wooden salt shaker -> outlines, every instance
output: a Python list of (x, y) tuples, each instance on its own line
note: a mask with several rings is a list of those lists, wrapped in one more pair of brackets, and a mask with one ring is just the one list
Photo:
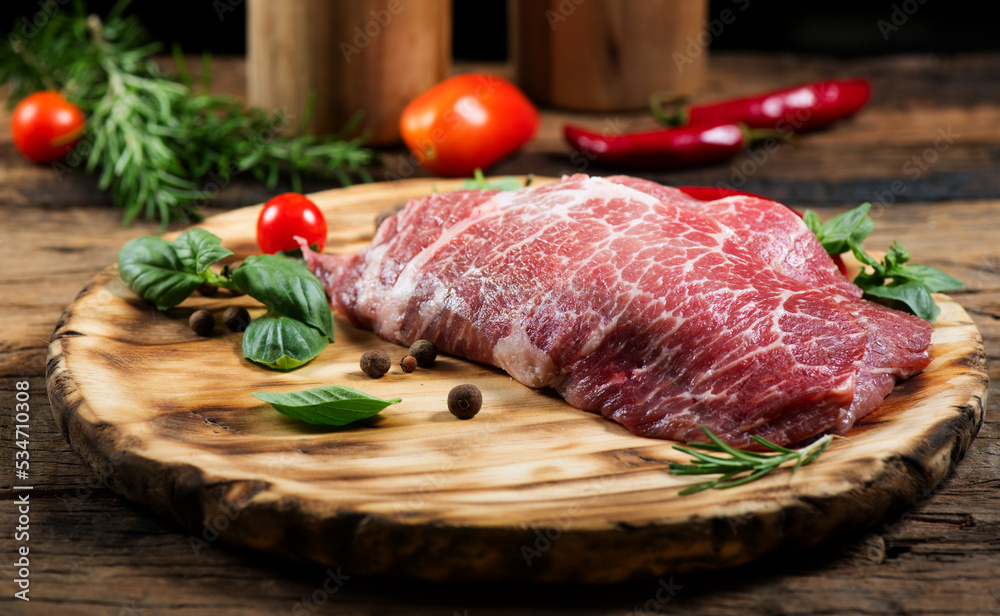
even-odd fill
[(520, 86), (537, 102), (563, 108), (592, 111), (628, 110), (646, 107), (653, 92), (667, 92), (679, 96), (693, 93), (702, 81), (710, 41), (704, 32), (708, 9), (708, 0), (517, 0), (514, 11), (517, 64)]
[(247, 83), (249, 103), (269, 109), (285, 109), (293, 129), (306, 107), (310, 92), (315, 93), (315, 110), (308, 130), (314, 134), (337, 133), (359, 110), (364, 113), (363, 127), (370, 132), (369, 145), (390, 145), (400, 141), (398, 124), (401, 111), (410, 100), (448, 75), (451, 51), (451, 0), (282, 0), (249, 0), (247, 12)]

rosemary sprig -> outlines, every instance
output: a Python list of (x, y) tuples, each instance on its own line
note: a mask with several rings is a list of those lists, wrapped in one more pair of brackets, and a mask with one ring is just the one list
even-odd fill
[[(283, 174), (290, 178), (293, 190), (301, 191), (302, 175), (333, 177), (346, 186), (356, 179), (371, 181), (366, 166), (376, 163), (376, 153), (363, 146), (364, 137), (346, 139), (356, 126), (356, 120), (336, 135), (313, 137), (294, 130), (284, 112), (245, 107), (238, 98), (195, 91), (182, 62), (178, 64), (179, 77), (166, 76), (152, 59), (162, 46), (150, 40), (146, 29), (133, 17), (123, 16), (128, 0), (120, 0), (104, 20), (86, 13), (83, 3), (77, 0), (73, 10), (61, 10), (51, 15), (48, 24), (22, 37), (15, 26), (9, 37), (10, 45), (0, 46), (0, 84), (10, 84), (9, 105), (39, 89), (58, 89), (88, 115), (86, 134), (66, 162), (53, 165), (60, 176), (81, 167), (99, 174), (99, 186), (110, 191), (115, 202), (124, 208), (123, 222), (127, 224), (141, 212), (148, 218), (158, 218), (163, 226), (173, 220), (201, 219), (200, 208), (236, 175), (247, 172), (274, 189)], [(202, 88), (207, 86), (209, 64), (205, 59)], [(298, 126), (308, 124), (308, 108)]]
[[(769, 453), (740, 450), (726, 444), (705, 426), (701, 426), (711, 443), (688, 443), (684, 445), (674, 445), (673, 448), (690, 455), (694, 458), (688, 463), (669, 462), (669, 473), (676, 475), (720, 474), (719, 478), (690, 486), (680, 491), (681, 496), (709, 489), (726, 489), (753, 481), (789, 462), (795, 461), (792, 472), (812, 462), (828, 447), (834, 436), (827, 435), (800, 449), (788, 449), (756, 435), (751, 437), (756, 443), (776, 453)], [(726, 455), (715, 455), (705, 452), (719, 452)]]

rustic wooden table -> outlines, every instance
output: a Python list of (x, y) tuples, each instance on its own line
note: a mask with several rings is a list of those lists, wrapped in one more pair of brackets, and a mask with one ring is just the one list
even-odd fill
[[(900, 614), (1000, 614), (1000, 493), (998, 398), (994, 390), (981, 431), (951, 477), (932, 493), (922, 495), (876, 526), (806, 553), (784, 553), (744, 568), (708, 574), (687, 574), (606, 587), (489, 584), (441, 585), (402, 580), (366, 579), (341, 572), (296, 567), (197, 536), (117, 496), (76, 456), (54, 424), (45, 390), (45, 350), (58, 317), (89, 279), (110, 263), (127, 239), (155, 231), (155, 223), (141, 222), (123, 229), (119, 212), (82, 169), (58, 178), (49, 168), (32, 166), (17, 155), (5, 130), (0, 137), (0, 259), (5, 269), (0, 305), (0, 485), (6, 505), (0, 510), (1, 613), (6, 614), (390, 614), (705, 614)], [(863, 75), (871, 79), (875, 93), (868, 109), (834, 129), (802, 137), (771, 151), (758, 148), (729, 163), (695, 170), (646, 174), (667, 184), (727, 184), (818, 210), (824, 219), (862, 201), (873, 201), (877, 226), (869, 245), (877, 249), (896, 239), (920, 260), (964, 279), (967, 290), (953, 294), (980, 326), (990, 362), (1000, 351), (1000, 175), (996, 172), (1000, 155), (1000, 55), (894, 57), (846, 62), (775, 55), (715, 54), (703, 98), (740, 94), (821, 77)], [(497, 166), (492, 172), (552, 175), (576, 171), (600, 174), (609, 171), (568, 157), (558, 129), (567, 118), (594, 126), (638, 127), (650, 124), (643, 114), (585, 115), (546, 113), (540, 134), (526, 150)], [(15, 404), (25, 382), (29, 396), (30, 504), (18, 512), (15, 469)], [(205, 214), (263, 201), (269, 195), (256, 183), (237, 177)], [(220, 60), (215, 68), (218, 89), (242, 92), (242, 60)], [(29, 545), (30, 603), (15, 598), (20, 545)], [(387, 151), (385, 173), (397, 177), (409, 174), (404, 155)], [(330, 183), (310, 182), (308, 191), (333, 187)]]

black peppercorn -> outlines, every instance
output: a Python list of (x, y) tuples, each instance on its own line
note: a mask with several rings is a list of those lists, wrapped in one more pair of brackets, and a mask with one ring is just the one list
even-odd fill
[(449, 393), (447, 401), (449, 410), (452, 414), (461, 419), (469, 419), (475, 416), (480, 410), (482, 403), (482, 396), (480, 390), (474, 385), (468, 384), (465, 384), (454, 387)]
[(203, 282), (196, 290), (200, 295), (208, 297), (215, 297), (218, 293), (218, 287), (208, 282)]
[(437, 349), (434, 343), (430, 341), (421, 339), (414, 342), (409, 349), (409, 355), (414, 357), (419, 367), (429, 367), (435, 362), (437, 355)]
[(244, 307), (238, 306), (231, 306), (224, 311), (223, 316), (223, 321), (226, 327), (230, 330), (237, 333), (245, 331), (251, 320), (249, 313)]
[(404, 373), (412, 373), (417, 366), (417, 362), (415, 358), (411, 355), (407, 355), (401, 359), (400, 366)]
[(214, 319), (211, 313), (203, 308), (192, 313), (189, 318), (189, 326), (194, 332), (200, 336), (206, 337), (212, 334), (214, 327)]
[(360, 360), (360, 366), (363, 372), (370, 377), (374, 378), (378, 378), (387, 373), (391, 366), (391, 358), (383, 351), (375, 350), (365, 351)]

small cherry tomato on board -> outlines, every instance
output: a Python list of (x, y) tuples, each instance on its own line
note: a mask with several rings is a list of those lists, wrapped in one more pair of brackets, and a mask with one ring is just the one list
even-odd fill
[(40, 91), (27, 96), (16, 105), (11, 115), (11, 132), (16, 147), (24, 156), (37, 163), (49, 163), (63, 159), (79, 141), (85, 127), (85, 118), (80, 108), (65, 99), (58, 91)]
[(540, 114), (525, 95), (512, 83), (494, 75), (473, 73), (455, 76), (439, 83), (410, 102), (400, 116), (400, 131), (404, 141), (420, 164), (433, 174), (444, 176), (470, 176), (476, 168), (486, 169), (519, 148), (531, 139), (538, 127)]
[(309, 246), (317, 245), (317, 251), (321, 251), (325, 245), (327, 233), (327, 226), (324, 215), (313, 202), (303, 195), (296, 193), (285, 193), (274, 197), (266, 202), (258, 218), (256, 233), (258, 245), (264, 253), (271, 254), (281, 251), (296, 249), (300, 247), (295, 237), (302, 237)]

